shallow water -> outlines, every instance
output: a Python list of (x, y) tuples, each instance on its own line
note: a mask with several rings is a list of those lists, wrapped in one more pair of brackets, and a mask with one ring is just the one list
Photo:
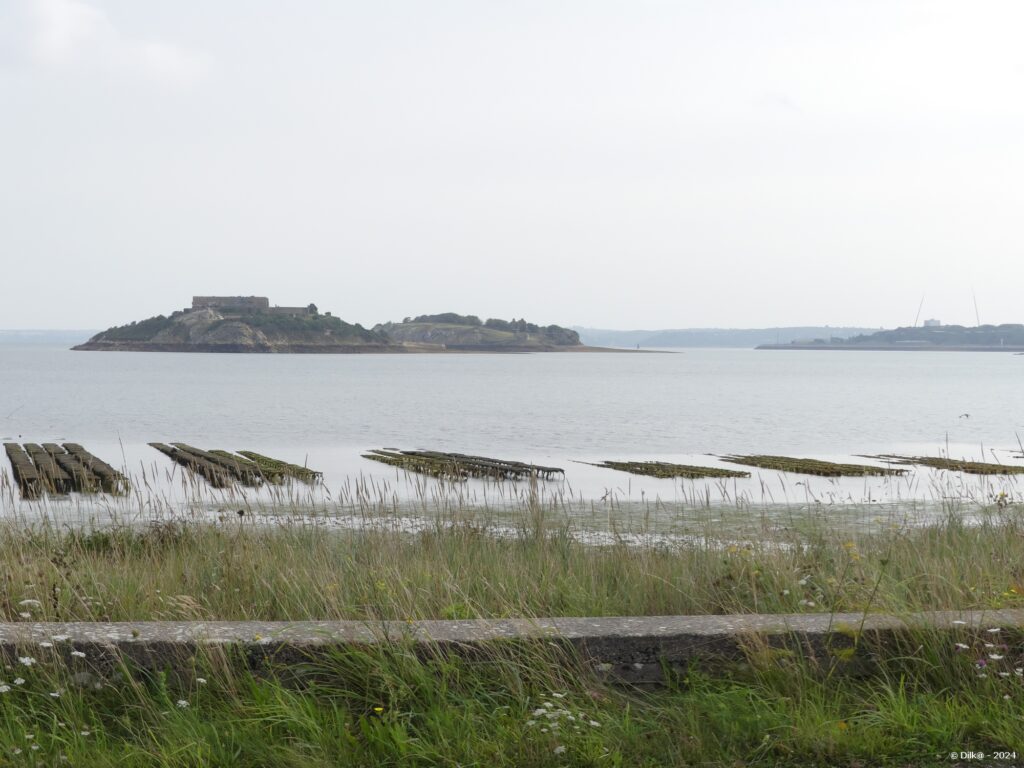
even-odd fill
[[(320, 356), (71, 352), (60, 345), (0, 343), (0, 437), (21, 442), (76, 441), (133, 476), (150, 500), (134, 502), (139, 509), (221, 508), (274, 501), (269, 491), (216, 492), (191, 482), (170, 461), (145, 445), (149, 441), (184, 441), (204, 448), (251, 449), (323, 470), (325, 489), (294, 488), (278, 492), (278, 500), (327, 509), (362, 495), (398, 502), (441, 492), (433, 481), (413, 478), (359, 457), (367, 449), (386, 446), (460, 451), (565, 467), (565, 481), (543, 484), (542, 493), (590, 502), (646, 503), (657, 499), (675, 507), (876, 504), (964, 499), (982, 504), (1002, 491), (1019, 499), (1021, 481), (923, 470), (904, 478), (830, 479), (755, 470), (748, 481), (676, 481), (639, 477), (574, 462), (627, 459), (722, 465), (712, 454), (764, 452), (859, 462), (855, 454), (898, 453), (944, 454), (1011, 463), (1024, 433), (1024, 357), (992, 353), (786, 352), (690, 349), (676, 353), (488, 355), (354, 355)], [(471, 482), (457, 492), (470, 503), (498, 505), (524, 497), (526, 485)], [(73, 498), (48, 503), (78, 510), (115, 502)], [(4, 494), (4, 508), (17, 504), (12, 494)]]

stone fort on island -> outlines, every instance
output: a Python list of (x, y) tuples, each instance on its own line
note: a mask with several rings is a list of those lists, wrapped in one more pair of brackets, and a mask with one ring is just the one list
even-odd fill
[(265, 314), (299, 316), (316, 315), (318, 311), (314, 303), (304, 307), (292, 307), (270, 306), (268, 297), (252, 296), (193, 296), (191, 310), (212, 309), (224, 315)]

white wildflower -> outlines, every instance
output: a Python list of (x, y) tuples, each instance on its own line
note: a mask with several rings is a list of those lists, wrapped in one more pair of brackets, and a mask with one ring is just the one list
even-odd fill
[(1008, 694), (1004, 694), (1003, 699), (1006, 700), (1010, 700), (1011, 698), (1012, 697)]
[(535, 725), (536, 725), (537, 721), (533, 719), (526, 721), (526, 725), (531, 727)]
[(552, 693), (551, 695), (555, 698), (559, 699), (564, 698), (565, 694), (561, 693)]
[(32, 657), (27, 656), (25, 657), (19, 657), (19, 662), (23, 665), (29, 667), (36, 663), (36, 659)]
[(50, 642), (44, 641), (39, 643), (40, 647), (47, 648), (52, 648), (53, 646), (54, 645)]
[(559, 745), (553, 749), (554, 754), (559, 755), (565, 753), (568, 749), (563, 745)]
[(40, 748), (38, 744), (32, 744), (30, 748), (34, 751), (39, 749)]
[(24, 599), (18, 603), (19, 606), (26, 607), (41, 607), (41, 602), (36, 599)]
[(17, 686), (22, 686), (25, 682), (24, 678), (19, 677), (15, 679), (14, 679), (13, 683)]
[(787, 596), (790, 595), (790, 591), (789, 589), (785, 589), (781, 591), (783, 596)]
[(80, 735), (84, 737), (87, 737), (91, 735), (91, 731), (87, 730), (82, 730), (81, 732), (80, 730)]
[(1010, 673), (1008, 672), (1000, 672), (997, 674), (1001, 677), (1006, 678), (1010, 677)]
[(989, 660), (997, 661), (1001, 660), (1005, 657), (1003, 655), (993, 653), (988, 655)]
[(196, 680), (197, 683), (203, 685), (207, 684), (207, 679), (206, 679), (202, 677), (197, 677)]
[(992, 633), (997, 633), (1001, 631), (1001, 629), (997, 627), (993, 628), (991, 628), (985, 631), (991, 634)]
[(595, 728), (600, 727), (600, 723), (598, 721), (590, 720), (589, 723), (590, 726), (595, 727)]
[(553, 708), (554, 705), (550, 702), (544, 702), (543, 705), (545, 708), (549, 709)]
[(955, 643), (955, 647), (960, 650), (968, 650), (970, 646), (957, 642), (959, 643)]
[(1024, 668), (1019, 667), (1014, 669), (1014, 674), (1015, 672), (1016, 676), (1020, 677), (1024, 676)]
[(10, 692), (11, 688), (9, 685), (5, 684), (0, 684), (0, 694)]
[(83, 652), (75, 650), (76, 651), (72, 651), (70, 655), (73, 657), (80, 658), (85, 658), (86, 654)]
[(25, 619), (29, 619), (31, 618), (31, 614), (27, 612), (19, 612), (18, 616), (21, 618)]
[(189, 701), (182, 699), (176, 701), (176, 706), (181, 709), (189, 708)]
[(953, 620), (952, 623), (956, 625), (966, 625), (967, 623), (966, 621), (960, 620)]
[(532, 713), (533, 716), (536, 717), (542, 716), (547, 714), (546, 710), (542, 708), (536, 708)]
[(56, 642), (63, 642), (68, 640), (71, 637), (68, 635), (58, 634), (60, 635), (53, 635), (51, 639)]
[(61, 692), (59, 691), (49, 692), (50, 697), (55, 698), (60, 698), (61, 694)]

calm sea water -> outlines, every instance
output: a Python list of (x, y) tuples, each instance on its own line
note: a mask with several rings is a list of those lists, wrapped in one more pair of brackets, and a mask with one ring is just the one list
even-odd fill
[[(70, 440), (83, 443), (111, 463), (130, 467), (167, 461), (144, 445), (150, 441), (185, 441), (204, 448), (251, 449), (310, 464), (335, 484), (355, 475), (395, 477), (394, 471), (359, 458), (360, 451), (377, 447), (425, 447), (565, 466), (569, 485), (596, 496), (614, 487), (672, 497), (678, 483), (636, 478), (571, 462), (618, 458), (715, 461), (704, 454), (761, 452), (827, 458), (890, 452), (943, 453), (1010, 462), (1024, 431), (1024, 357), (995, 353), (788, 352), (692, 349), (669, 353), (563, 353), (520, 355), (238, 355), (72, 352), (59, 344), (0, 344), (0, 437), (22, 441)], [(852, 496), (866, 492), (860, 479), (838, 485)]]

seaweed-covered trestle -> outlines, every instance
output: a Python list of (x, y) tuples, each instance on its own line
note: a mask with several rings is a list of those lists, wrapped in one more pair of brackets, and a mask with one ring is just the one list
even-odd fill
[(720, 457), (727, 462), (792, 473), (831, 477), (852, 476), (887, 476), (904, 474), (907, 470), (867, 465), (830, 462), (821, 460), (768, 455), (728, 455)]
[(122, 493), (128, 490), (130, 486), (126, 477), (118, 471), (89, 452), (82, 445), (75, 443), (62, 443), (65, 450), (75, 458), (93, 475), (98, 479), (102, 490), (108, 493)]
[(26, 499), (35, 499), (44, 491), (41, 475), (23, 448), (18, 443), (4, 443), (4, 448), (12, 467), (15, 481), (18, 486), (21, 496)]
[(4, 447), (13, 469), (16, 482), (23, 499), (37, 499), (42, 493), (63, 494), (72, 492), (87, 493), (105, 492), (116, 494), (126, 492), (129, 487), (128, 480), (122, 474), (75, 443), (65, 443), (63, 447), (55, 443), (27, 443), (23, 446), (16, 443), (5, 443)]
[(212, 462), (183, 450), (177, 447), (157, 442), (152, 442), (148, 444), (174, 461), (206, 479), (209, 484), (216, 488), (226, 488), (233, 484), (233, 479), (230, 472), (224, 468)]
[(937, 469), (962, 472), (977, 475), (1001, 475), (1024, 474), (1024, 465), (1003, 464), (955, 459), (944, 457), (912, 456), (891, 455), (884, 454), (864, 457), (899, 465), (918, 465)]
[(205, 450), (180, 442), (169, 444), (154, 442), (148, 444), (177, 463), (200, 475), (216, 488), (227, 488), (239, 482), (249, 486), (258, 486), (264, 482), (279, 484), (290, 478), (312, 483), (322, 477), (320, 472), (249, 451), (240, 451), (236, 454), (221, 449)]
[(599, 463), (585, 462), (578, 462), (598, 467), (612, 469), (633, 474), (662, 478), (677, 478), (690, 479), (713, 478), (729, 478), (750, 477), (749, 472), (716, 467), (677, 464), (657, 461), (616, 461), (606, 460)]
[(253, 463), (265, 477), (274, 482), (278, 482), (285, 477), (291, 477), (307, 483), (317, 482), (322, 476), (321, 472), (303, 466), (266, 456), (252, 451), (243, 450), (237, 452)]
[(172, 446), (182, 452), (196, 458), (201, 459), (220, 468), (245, 485), (256, 486), (263, 482), (264, 477), (257, 466), (252, 462), (248, 460), (223, 451), (206, 451), (181, 442), (174, 442)]
[(563, 468), (536, 465), (515, 461), (455, 453), (421, 450), (374, 449), (362, 456), (365, 458), (411, 471), (437, 477), (452, 478), (461, 480), (471, 477), (503, 479), (519, 479), (534, 476), (547, 480), (553, 479), (556, 475), (564, 475)]
[(48, 492), (62, 494), (67, 493), (73, 489), (72, 477), (65, 469), (56, 462), (55, 458), (40, 445), (33, 443), (25, 443), (24, 449), (37, 469), (44, 487)]
[(69, 453), (61, 446), (55, 443), (43, 443), (42, 447), (51, 458), (65, 471), (70, 479), (71, 487), (78, 492), (89, 493), (94, 493), (102, 490), (102, 483), (100, 479), (83, 461), (79, 455)]

